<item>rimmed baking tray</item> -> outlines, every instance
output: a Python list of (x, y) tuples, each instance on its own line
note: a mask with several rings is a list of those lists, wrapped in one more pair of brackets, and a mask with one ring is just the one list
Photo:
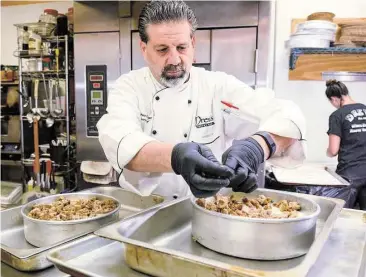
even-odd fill
[[(52, 264), (46, 257), (50, 249), (77, 238), (87, 235), (90, 231), (84, 234), (81, 234), (67, 241), (46, 247), (35, 247), (27, 242), (24, 235), (24, 229), (23, 218), (21, 214), (22, 205), (21, 206), (2, 211), (1, 212), (1, 231), (0, 235), (1, 243), (1, 261), (21, 271), (33, 271), (43, 269), (52, 266)], [(157, 195), (153, 195), (148, 197), (142, 197), (118, 187), (96, 187), (96, 188), (80, 191), (80, 193), (89, 192), (113, 196), (121, 203), (121, 207), (119, 211), (119, 220), (129, 216), (150, 208), (165, 201), (163, 197)]]
[[(218, 253), (203, 247), (192, 239), (192, 221), (193, 207), (189, 197), (160, 206), (100, 229), (93, 233), (99, 236), (123, 242), (125, 246), (125, 255), (126, 263), (132, 268), (141, 272), (155, 276), (173, 277), (180, 276), (248, 276), (252, 277), (275, 276), (305, 276), (315, 263), (323, 247), (344, 204), (343, 200), (333, 199), (315, 196), (303, 195), (304, 197), (314, 200), (320, 207), (321, 211), (318, 217), (317, 224), (316, 237), (307, 254), (297, 258), (278, 261), (261, 261), (238, 258)], [(275, 232), (270, 234), (258, 234), (258, 236), (276, 236)], [(270, 191), (280, 196), (284, 192), (276, 191)], [(271, 190), (258, 189), (264, 193)], [(212, 228), (220, 228), (220, 226), (212, 226)]]
[[(366, 273), (366, 211), (361, 211), (346, 209), (343, 208), (334, 226), (315, 263), (306, 276), (313, 277), (364, 277)], [(63, 245), (54, 249), (49, 253), (48, 258), (52, 260), (58, 269), (71, 276), (86, 277), (146, 277), (147, 275), (134, 270), (128, 266), (125, 260), (125, 244), (118, 241), (108, 239), (94, 235), (89, 235), (82, 238)], [(195, 276), (199, 277), (208, 276), (241, 276), (230, 273), (224, 275), (219, 269), (215, 270), (209, 270), (205, 265), (201, 265), (201, 269), (192, 275), (183, 275), (186, 271), (179, 271), (179, 268), (171, 269), (176, 271), (176, 277), (185, 276)], [(281, 276), (295, 276), (285, 273)], [(207, 252), (202, 252), (203, 256), (207, 257)], [(270, 272), (265, 274), (270, 277)], [(143, 258), (140, 263), (144, 263)], [(192, 265), (187, 263), (187, 267)]]

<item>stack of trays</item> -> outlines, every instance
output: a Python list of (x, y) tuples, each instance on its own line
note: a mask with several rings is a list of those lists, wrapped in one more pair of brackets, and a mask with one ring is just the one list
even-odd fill
[(286, 43), (286, 48), (326, 48), (330, 47), (330, 43), (335, 41), (336, 36), (337, 24), (329, 21), (323, 20), (310, 20), (303, 23), (298, 24), (297, 27), (296, 33), (290, 36), (290, 39)]

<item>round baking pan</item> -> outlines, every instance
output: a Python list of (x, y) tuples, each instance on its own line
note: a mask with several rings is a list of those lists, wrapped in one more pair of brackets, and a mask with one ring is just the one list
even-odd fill
[[(74, 237), (94, 231), (111, 222), (118, 219), (118, 215), (120, 207), (119, 201), (113, 197), (101, 194), (91, 193), (68, 193), (66, 194), (62, 194), (49, 196), (32, 201), (23, 206), (21, 210), (21, 213), (23, 217), (24, 225), (24, 232), (26, 240), (31, 244), (38, 247), (44, 247), (56, 244)], [(33, 206), (41, 204), (50, 204), (59, 198), (61, 196), (67, 199), (73, 200), (84, 199), (90, 199), (94, 197), (99, 200), (113, 200), (116, 204), (116, 208), (108, 213), (85, 219), (62, 221), (42, 220), (29, 217), (28, 214), (31, 210)]]
[[(208, 210), (200, 206), (196, 202), (197, 198), (193, 197), (191, 199), (193, 206), (192, 237), (195, 241), (208, 248), (217, 252), (232, 256), (243, 258), (261, 260), (279, 260), (292, 258), (301, 256), (307, 253), (315, 238), (317, 219), (321, 209), (317, 203), (298, 194), (274, 190), (258, 189), (250, 194), (234, 193), (234, 194), (242, 197), (246, 197), (250, 199), (255, 198), (262, 194), (270, 198), (275, 201), (285, 200), (292, 201), (297, 201), (301, 207), (300, 216), (296, 218), (273, 219), (271, 218), (251, 218), (224, 214), (217, 212)], [(220, 195), (228, 196), (233, 194), (231, 189), (224, 188), (220, 191)], [(206, 201), (214, 200), (209, 198)]]

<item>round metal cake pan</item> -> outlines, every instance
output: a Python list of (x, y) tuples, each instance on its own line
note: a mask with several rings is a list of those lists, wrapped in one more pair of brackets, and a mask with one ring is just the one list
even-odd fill
[[(69, 193), (63, 194), (49, 196), (32, 201), (23, 206), (21, 210), (21, 213), (23, 217), (24, 225), (24, 231), (25, 239), (31, 244), (38, 247), (44, 247), (56, 244), (74, 237), (92, 232), (107, 224), (117, 220), (120, 207), (120, 202), (113, 197), (101, 194), (93, 193)], [(50, 204), (54, 201), (62, 195), (65, 199), (75, 200), (80, 199), (88, 199), (95, 197), (99, 200), (113, 200), (117, 205), (115, 209), (108, 213), (94, 217), (80, 220), (60, 221), (51, 221), (35, 219), (28, 216), (28, 214), (34, 205), (43, 204)]]
[[(279, 191), (263, 189), (259, 189), (249, 194), (235, 193), (230, 189), (225, 188), (219, 192), (222, 195), (226, 195), (238, 194), (249, 199), (254, 198), (262, 194), (276, 201), (284, 200), (297, 201), (301, 206), (301, 217), (280, 219), (251, 218), (229, 215), (207, 210), (196, 203), (197, 198), (193, 197), (191, 199), (193, 206), (192, 238), (203, 246), (220, 253), (232, 256), (243, 258), (261, 260), (279, 260), (292, 258), (301, 256), (307, 253), (315, 238), (317, 218), (320, 212), (320, 208), (318, 204), (311, 200), (296, 194)], [(209, 198), (206, 200), (214, 200)]]

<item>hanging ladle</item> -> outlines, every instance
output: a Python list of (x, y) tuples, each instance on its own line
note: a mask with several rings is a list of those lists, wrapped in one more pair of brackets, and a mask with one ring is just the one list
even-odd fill
[(46, 120), (46, 125), (48, 128), (53, 126), (54, 122), (53, 113), (53, 80), (51, 79), (48, 84), (49, 86), (49, 99), (48, 97), (49, 105), (49, 115)]
[(54, 114), (56, 114), (56, 116), (60, 116), (63, 112), (63, 110), (61, 108), (61, 100), (59, 96), (59, 80), (57, 80), (55, 85), (56, 89), (55, 91), (56, 93), (56, 109), (54, 110)]

